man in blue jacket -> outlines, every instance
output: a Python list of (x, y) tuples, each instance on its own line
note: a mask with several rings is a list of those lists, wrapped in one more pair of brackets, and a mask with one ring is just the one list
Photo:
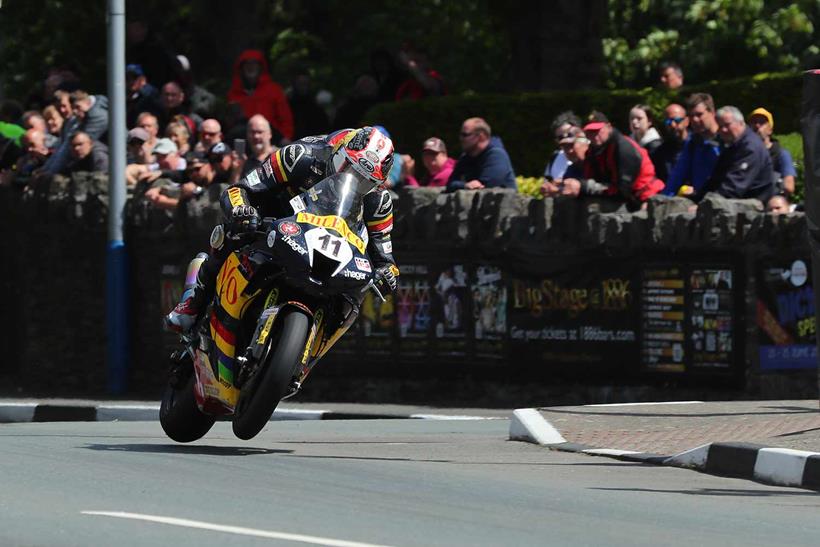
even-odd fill
[(702, 188), (711, 175), (720, 153), (720, 148), (717, 138), (719, 128), (715, 115), (715, 106), (711, 95), (704, 93), (694, 93), (686, 101), (691, 132), (684, 142), (682, 149), (674, 166), (669, 174), (662, 194), (672, 196), (679, 195), (693, 198), (697, 195), (702, 195)]
[(469, 118), (463, 122), (460, 134), (460, 141), (463, 152), (459, 158), (449, 179), (446, 188), (447, 192), (463, 189), (504, 188), (517, 189), (514, 173), (509, 156), (501, 144), (500, 139), (492, 137), (491, 128), (483, 118)]
[(717, 192), (726, 198), (739, 199), (756, 198), (765, 204), (776, 193), (771, 158), (762, 140), (747, 126), (739, 109), (733, 106), (724, 106), (717, 111), (717, 116), (720, 137), (723, 143), (722, 151), (710, 178), (705, 185), (702, 192)]

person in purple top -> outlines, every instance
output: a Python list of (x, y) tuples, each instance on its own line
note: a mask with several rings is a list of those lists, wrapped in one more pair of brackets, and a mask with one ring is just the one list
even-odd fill
[(463, 189), (504, 188), (517, 189), (513, 168), (509, 157), (500, 140), (492, 137), (491, 128), (483, 118), (469, 118), (463, 122), (460, 134), (460, 140), (463, 152), (459, 158), (445, 188), (447, 192)]

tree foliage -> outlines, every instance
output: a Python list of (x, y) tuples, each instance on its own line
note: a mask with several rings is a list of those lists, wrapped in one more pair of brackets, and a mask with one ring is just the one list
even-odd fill
[[(276, 79), (286, 84), (294, 71), (307, 69), (321, 86), (343, 97), (358, 75), (369, 70), (369, 53), (379, 48), (394, 52), (408, 42), (426, 50), (432, 66), (443, 75), (449, 93), (489, 92), (573, 86), (562, 69), (553, 78), (535, 79), (530, 87), (519, 85), (528, 71), (543, 72), (545, 60), (534, 53), (552, 52), (570, 60), (569, 66), (598, 66), (599, 58), (583, 47), (561, 47), (572, 33), (598, 34), (598, 26), (565, 28), (558, 33), (545, 23), (583, 19), (597, 2), (566, 2), (540, 3), (535, 0), (473, 0), (462, 2), (443, 0), (383, 0), (376, 4), (362, 0), (273, 0), (170, 2), (166, 0), (126, 0), (126, 17), (144, 19), (176, 52), (189, 57), (198, 80), (222, 97), (229, 86), (232, 62), (243, 48), (259, 48), (268, 54)], [(604, 68), (608, 87), (640, 87), (655, 83), (657, 62), (669, 59), (680, 62), (690, 83), (806, 67), (817, 59), (820, 51), (814, 41), (814, 30), (820, 22), (820, 2), (812, 0), (607, 0), (608, 14), (602, 41), (605, 55)], [(105, 0), (4, 0), (0, 9), (0, 96), (23, 98), (38, 87), (50, 66), (69, 65), (81, 76), (84, 86), (96, 92), (105, 90), (106, 4)]]
[(687, 80), (695, 82), (729, 78), (769, 71), (784, 71), (805, 68), (817, 60), (820, 51), (814, 40), (814, 30), (820, 22), (820, 3), (815, 0), (694, 0), (609, 0), (609, 24), (603, 41), (606, 60), (607, 82), (608, 87), (638, 87), (655, 83), (657, 66), (662, 60), (673, 60), (683, 67)]

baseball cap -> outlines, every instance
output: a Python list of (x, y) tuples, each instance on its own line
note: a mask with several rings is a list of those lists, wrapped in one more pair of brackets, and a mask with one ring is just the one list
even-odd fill
[(150, 140), (150, 136), (148, 132), (144, 129), (140, 127), (136, 127), (128, 131), (128, 142), (134, 140), (138, 140), (142, 142), (146, 142)]
[(136, 76), (144, 76), (144, 72), (140, 64), (128, 64), (125, 70), (126, 74), (132, 74)]
[(441, 152), (445, 153), (447, 152), (445, 143), (440, 139), (436, 137), (431, 137), (424, 141), (422, 148), (422, 151), (426, 151), (428, 150), (436, 152)]
[(208, 157), (206, 152), (202, 151), (192, 150), (185, 155), (186, 162), (189, 167), (198, 166), (204, 164), (208, 162)]
[(219, 142), (212, 145), (207, 152), (207, 157), (209, 162), (219, 162), (225, 155), (229, 155), (232, 151), (230, 147), (223, 142)]
[(605, 114), (599, 111), (592, 111), (588, 117), (586, 125), (585, 124), (582, 131), (597, 131), (601, 129), (605, 125), (609, 123), (609, 121)]
[(171, 139), (165, 138), (160, 138), (157, 142), (153, 149), (153, 153), (165, 155), (166, 154), (175, 153), (179, 150), (177, 146)]
[(756, 115), (764, 116), (773, 130), (773, 117), (771, 113), (764, 108), (760, 107), (750, 113), (750, 118)]

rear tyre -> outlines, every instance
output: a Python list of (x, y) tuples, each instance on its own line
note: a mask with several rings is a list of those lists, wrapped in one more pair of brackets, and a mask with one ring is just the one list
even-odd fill
[(270, 419), (280, 400), (287, 394), (290, 383), (302, 356), (304, 350), (310, 324), (310, 319), (305, 313), (292, 309), (284, 312), (280, 322), (281, 328), (277, 343), (271, 350), (262, 370), (258, 371), (255, 378), (250, 378), (243, 388), (238, 401), (232, 426), (234, 434), (240, 439), (249, 440), (258, 434)]
[(205, 435), (211, 428), (215, 422), (215, 417), (201, 412), (197, 406), (194, 391), (195, 374), (192, 372), (187, 379), (178, 384), (182, 387), (177, 388), (167, 385), (164, 391), (159, 414), (161, 426), (169, 438), (177, 442), (184, 443), (195, 441)]

